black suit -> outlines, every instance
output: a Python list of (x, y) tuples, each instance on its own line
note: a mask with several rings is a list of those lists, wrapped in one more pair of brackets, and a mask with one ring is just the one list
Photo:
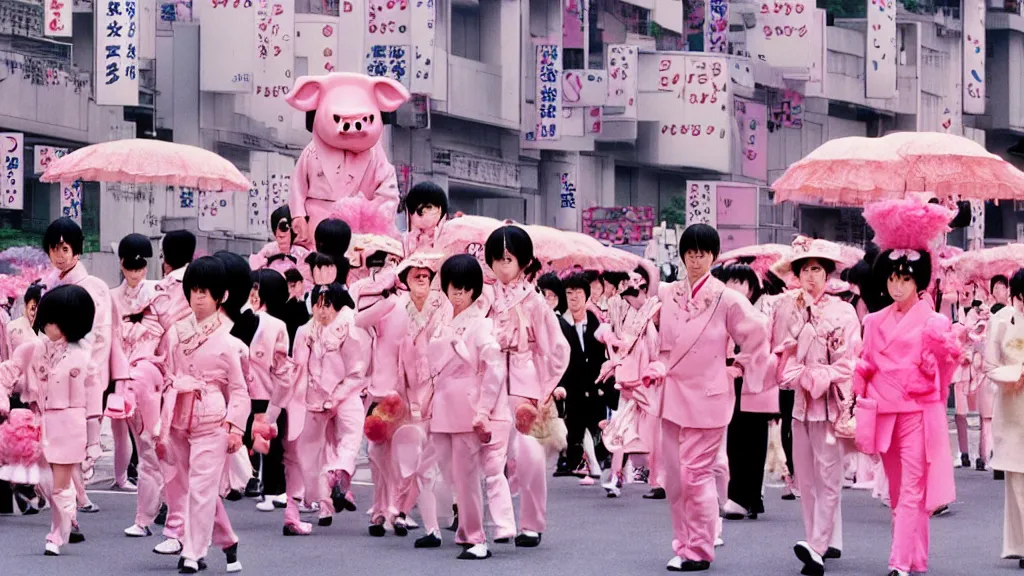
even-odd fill
[(604, 460), (609, 453), (598, 440), (600, 432), (599, 423), (607, 417), (607, 410), (611, 402), (617, 403), (617, 394), (611, 384), (600, 386), (596, 383), (602, 365), (607, 358), (605, 346), (595, 339), (594, 335), (601, 322), (588, 309), (585, 324), (582, 347), (576, 327), (559, 315), (560, 326), (571, 350), (569, 365), (560, 383), (567, 393), (565, 403), (565, 419), (568, 432), (568, 446), (566, 456), (566, 464), (569, 470), (575, 470), (583, 459), (583, 440), (585, 431), (589, 430), (596, 443), (595, 448), (597, 459)]

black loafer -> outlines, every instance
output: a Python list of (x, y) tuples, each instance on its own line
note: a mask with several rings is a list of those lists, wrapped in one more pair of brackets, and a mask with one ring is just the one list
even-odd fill
[[(180, 557), (177, 566), (179, 573), (196, 573), (190, 570), (186, 571), (184, 564), (184, 558)], [(203, 571), (207, 569), (207, 565), (204, 559), (200, 558), (197, 562), (198, 567), (198, 571)]]
[(477, 556), (469, 552), (469, 547), (460, 553), (457, 557), (457, 559), (464, 560), (482, 560), (487, 559), (492, 557), (492, 553), (489, 549), (484, 556)]
[(78, 526), (73, 526), (69, 535), (68, 539), (69, 543), (74, 544), (80, 543), (85, 541), (85, 537)]
[(840, 559), (842, 555), (841, 550), (833, 547), (829, 547), (823, 556), (824, 559)]
[(657, 500), (662, 500), (666, 499), (666, 493), (664, 488), (653, 488), (647, 493), (642, 496), (644, 499)]
[(252, 498), (262, 495), (263, 489), (261, 482), (258, 478), (251, 478), (248, 482), (245, 488), (245, 496)]
[(336, 512), (340, 512), (344, 510), (349, 511), (356, 511), (357, 508), (355, 502), (349, 499), (339, 486), (335, 486), (332, 488), (331, 497), (332, 503)]
[(667, 570), (677, 572), (693, 572), (709, 570), (711, 563), (707, 561), (684, 560), (678, 569), (669, 567)]
[(325, 517), (320, 517), (317, 522), (318, 526), (324, 527), (328, 527), (332, 525), (333, 520), (332, 516), (327, 516)]
[(225, 497), (226, 500), (231, 501), (239, 501), (244, 497), (241, 491), (231, 489)]
[(524, 534), (520, 534), (515, 537), (515, 546), (527, 548), (537, 547), (541, 542), (542, 534), (539, 534), (535, 537)]
[(418, 549), (433, 548), (438, 548), (441, 546), (442, 542), (440, 538), (432, 533), (431, 533), (417, 539), (414, 543), (414, 548)]
[(370, 536), (375, 537), (383, 537), (387, 534), (383, 523), (379, 524), (375, 523), (368, 526), (368, 532)]

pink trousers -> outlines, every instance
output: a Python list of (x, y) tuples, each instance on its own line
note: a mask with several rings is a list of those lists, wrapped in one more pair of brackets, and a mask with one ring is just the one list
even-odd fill
[(674, 535), (672, 546), (676, 555), (688, 560), (713, 562), (715, 557), (714, 542), (719, 509), (715, 480), (714, 466), (725, 437), (725, 427), (709, 429), (683, 428), (668, 420), (662, 420), (662, 463), (664, 487), (670, 505)]
[(303, 500), (305, 489), (305, 483), (296, 440), (292, 441), (285, 439), (281, 442), (283, 446), (283, 454), (282, 458), (284, 466), (287, 497), (287, 502), (284, 515), (284, 525), (300, 526), (301, 521), (298, 508), (295, 502)]
[(373, 487), (373, 501), (370, 513), (371, 523), (381, 517), (390, 521), (399, 511), (397, 501), (402, 482), (397, 476), (392, 458), (391, 441), (386, 441), (380, 443), (368, 442), (367, 452)]
[(220, 487), (227, 456), (227, 431), (220, 425), (210, 427), (204, 427), (185, 432), (175, 430), (170, 433), (169, 450), (176, 469), (174, 480), (168, 483), (168, 524), (173, 510), (182, 516), (182, 524), (179, 533), (173, 536), (182, 542), (182, 557), (188, 560), (197, 560), (206, 556), (211, 541), (221, 548), (230, 546), (238, 541), (231, 527), (220, 497)]
[[(508, 479), (505, 473), (505, 466), (508, 459), (508, 448), (514, 434), (518, 434), (510, 421), (490, 421), (492, 441), (481, 446), (481, 463), (486, 491), (487, 503), (491, 518), (496, 527), (495, 532), (495, 539), (510, 538), (516, 536), (516, 525), (512, 497)], [(544, 482), (543, 489), (545, 496), (543, 500), (530, 503), (535, 515), (537, 510), (543, 510), (539, 520), (536, 516), (531, 519), (532, 524), (524, 524), (524, 529), (542, 532), (546, 526), (546, 475), (542, 472), (540, 480)], [(538, 489), (538, 478), (530, 475), (526, 489)], [(546, 470), (544, 449), (537, 443), (541, 450), (542, 470)], [(521, 504), (526, 501), (521, 493)], [(535, 450), (532, 445), (526, 450)], [(540, 528), (532, 528), (528, 526), (540, 526)]]
[(305, 486), (305, 500), (308, 502), (319, 501), (322, 515), (325, 510), (334, 512), (331, 500), (327, 472), (332, 471), (343, 471), (351, 475), (355, 470), (355, 462), (361, 446), (365, 414), (361, 399), (356, 395), (352, 395), (331, 410), (319, 412), (307, 412), (303, 431), (297, 442), (298, 454), (302, 467)]
[[(126, 420), (111, 420), (112, 428), (120, 422), (126, 423), (129, 430), (134, 438), (139, 461), (138, 476), (137, 510), (135, 524), (142, 526), (151, 525), (159, 511), (164, 481), (159, 461), (155, 449), (156, 439), (154, 435), (160, 419), (161, 398), (157, 390), (162, 383), (162, 377), (159, 371), (153, 364), (146, 362), (139, 362), (132, 369), (133, 380), (126, 381), (127, 389), (118, 392), (131, 396), (136, 404), (135, 412), (132, 417)], [(131, 456), (131, 444), (127, 446), (127, 456), (123, 455), (118, 444), (117, 434), (115, 431), (115, 473), (118, 484), (123, 485), (127, 480), (127, 462)], [(124, 464), (124, 477), (121, 476), (118, 459), (123, 457), (127, 460)]]
[(830, 444), (826, 440), (832, 428), (831, 422), (806, 422), (794, 420), (792, 425), (793, 435), (792, 453), (797, 486), (800, 492), (806, 540), (814, 551), (823, 556), (830, 546), (842, 551), (841, 491), (844, 470), (842, 448), (838, 440)]
[(132, 446), (130, 434), (130, 425), (127, 419), (114, 419), (110, 419), (111, 430), (114, 446), (114, 478), (116, 486), (121, 487), (126, 486), (128, 479), (127, 473), (132, 454)]
[(892, 544), (888, 568), (909, 572), (926, 572), (928, 565), (929, 531), (930, 512), (925, 506), (926, 476), (925, 428), (922, 413), (904, 413), (896, 416), (892, 440), (888, 451), (882, 454), (882, 460), (889, 485), (889, 494), (892, 510)]
[(418, 426), (424, 434), (424, 442), (417, 446), (409, 446), (391, 445), (390, 473), (394, 486), (393, 490), (394, 504), (398, 512), (408, 515), (414, 506), (418, 505), (425, 533), (439, 534), (440, 530), (435, 492), (440, 471), (437, 449), (429, 434), (428, 422), (422, 421), (411, 425)]

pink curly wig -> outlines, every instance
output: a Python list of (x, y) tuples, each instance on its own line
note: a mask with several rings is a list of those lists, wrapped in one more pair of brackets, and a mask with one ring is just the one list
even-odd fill
[(42, 456), (41, 435), (41, 425), (37, 416), (28, 409), (13, 409), (10, 414), (9, 418), (0, 428), (0, 464), (9, 465), (23, 465), (27, 466), (37, 464)]
[(340, 206), (331, 216), (341, 219), (347, 223), (354, 234), (378, 234), (394, 238), (398, 237), (394, 219), (395, 215), (386, 212), (362, 197), (349, 197), (339, 201)]
[(901, 199), (899, 200), (886, 200), (869, 204), (864, 209), (864, 217), (875, 233), (874, 241), (882, 250), (895, 249), (903, 249), (932, 251), (933, 243), (950, 230), (948, 224), (955, 215), (952, 211), (938, 204), (924, 203), (915, 199)]

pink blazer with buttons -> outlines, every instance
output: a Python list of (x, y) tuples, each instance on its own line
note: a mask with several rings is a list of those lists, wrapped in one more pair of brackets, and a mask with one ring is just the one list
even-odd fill
[[(42, 411), (76, 408), (86, 408), (88, 403), (87, 374), (90, 352), (79, 343), (55, 343), (43, 338), (32, 340), (17, 348), (10, 359), (0, 364), (0, 394), (5, 398), (16, 391), (33, 398)], [(59, 354), (59, 359), (53, 360)]]
[(288, 355), (289, 339), (285, 322), (263, 311), (258, 313), (259, 323), (249, 347), (249, 394), (251, 399), (256, 400), (281, 401), (294, 382), (294, 364)]
[(398, 299), (395, 308), (404, 318), (403, 322), (405, 330), (400, 339), (398, 382), (395, 389), (408, 405), (414, 420), (431, 420), (435, 382), (430, 343), (442, 324), (450, 320), (451, 306), (446, 297), (436, 290), (430, 292), (421, 310), (417, 310), (407, 293)]
[(340, 310), (335, 320), (329, 326), (320, 326), (314, 322), (311, 331), (312, 339), (308, 359), (308, 376), (306, 394), (306, 410), (317, 412), (331, 410), (353, 395), (361, 394), (366, 386), (370, 352), (368, 340), (364, 332), (354, 326), (354, 312), (346, 307)]

